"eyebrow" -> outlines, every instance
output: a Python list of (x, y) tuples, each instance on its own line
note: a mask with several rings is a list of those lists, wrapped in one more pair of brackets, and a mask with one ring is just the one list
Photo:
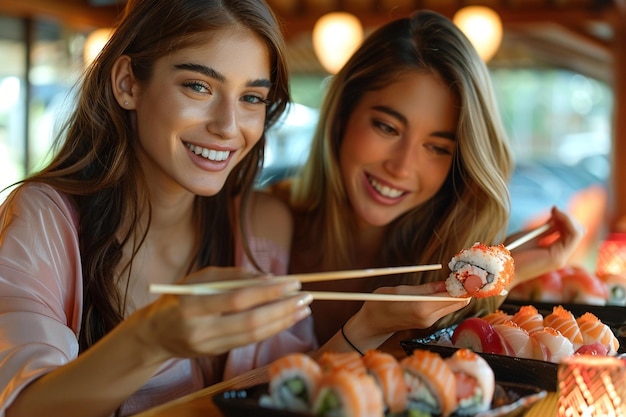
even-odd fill
[[(388, 106), (382, 105), (376, 105), (371, 107), (372, 109), (385, 113), (397, 119), (402, 123), (406, 125), (408, 122), (407, 118), (399, 112)], [(446, 131), (436, 131), (431, 133), (431, 135), (443, 138), (453, 140), (451, 141), (456, 141), (456, 134), (452, 132)]]
[[(226, 77), (222, 74), (213, 68), (204, 65), (191, 63), (185, 63), (183, 64), (178, 64), (174, 65), (174, 67), (181, 70), (185, 70), (199, 73), (216, 80), (220, 82), (226, 82)], [(272, 84), (270, 80), (265, 78), (256, 79), (250, 80), (246, 83), (246, 86), (251, 87), (260, 87), (271, 88)]]

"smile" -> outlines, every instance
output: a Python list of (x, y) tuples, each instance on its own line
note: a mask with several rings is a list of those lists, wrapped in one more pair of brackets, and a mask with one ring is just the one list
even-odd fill
[(367, 178), (371, 186), (380, 194), (385, 197), (390, 198), (397, 198), (404, 194), (404, 191), (398, 189), (392, 188), (386, 185), (382, 184), (374, 178), (368, 175)]
[(185, 143), (189, 150), (197, 155), (201, 156), (209, 160), (214, 161), (223, 161), (227, 159), (230, 155), (230, 151), (219, 151), (201, 147), (189, 143)]

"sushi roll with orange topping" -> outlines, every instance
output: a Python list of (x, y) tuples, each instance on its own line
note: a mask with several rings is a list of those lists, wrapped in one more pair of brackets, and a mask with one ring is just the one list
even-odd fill
[(329, 417), (340, 416), (353, 417), (381, 417), (385, 414), (382, 393), (371, 375), (354, 373), (343, 370), (323, 374), (316, 397), (313, 403), (312, 411), (313, 415)]
[(407, 393), (407, 387), (402, 368), (394, 356), (388, 353), (377, 350), (367, 350), (362, 358), (369, 374), (373, 376), (382, 391), (384, 403), (387, 411), (393, 413), (402, 413), (406, 408), (408, 400)]
[(269, 398), (265, 399), (266, 405), (292, 411), (309, 411), (320, 381), (322, 373), (321, 369), (316, 361), (304, 353), (294, 353), (285, 356), (273, 362), (268, 366), (269, 388)]
[(438, 354), (427, 350), (417, 349), (409, 356), (401, 360), (399, 364), (403, 367), (408, 389), (408, 409), (410, 414), (412, 409), (444, 417), (448, 416), (457, 408), (456, 391), (456, 379), (450, 367), (442, 357)]
[(452, 296), (461, 297), (471, 297), (482, 298), (507, 294), (507, 287), (512, 281), (514, 274), (514, 261), (509, 251), (504, 245), (490, 246), (477, 242), (470, 248), (463, 249), (452, 258), (448, 265), (451, 271), (446, 281), (446, 289)]
[(459, 349), (451, 356), (446, 361), (454, 373), (456, 380), (456, 393), (458, 405), (455, 414), (462, 415), (474, 415), (477, 413), (489, 410), (494, 395), (495, 387), (495, 376), (493, 371), (485, 359), (468, 349)]

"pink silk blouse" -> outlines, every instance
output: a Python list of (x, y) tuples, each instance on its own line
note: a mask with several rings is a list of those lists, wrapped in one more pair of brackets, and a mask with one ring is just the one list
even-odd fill
[[(24, 186), (0, 207), (0, 417), (4, 417), (7, 408), (25, 386), (42, 375), (75, 359), (78, 355), (78, 336), (81, 327), (82, 307), (82, 274), (78, 238), (77, 214), (65, 195), (44, 184), (30, 184)], [(306, 352), (317, 348), (310, 318), (300, 322), (292, 328), (262, 342), (234, 349), (228, 354), (223, 375), (217, 375), (209, 360), (180, 358), (167, 361), (147, 383), (125, 401), (122, 407), (122, 415), (130, 415), (195, 391), (204, 387), (266, 364), (289, 352)], [(288, 257), (287, 250), (268, 240), (251, 237), (250, 242), (252, 252), (263, 270), (275, 274), (286, 274)], [(242, 249), (241, 242), (237, 243), (236, 265), (252, 268)]]

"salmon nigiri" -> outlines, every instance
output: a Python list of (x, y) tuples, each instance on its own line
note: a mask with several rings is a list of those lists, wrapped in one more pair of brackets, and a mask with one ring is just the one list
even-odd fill
[(405, 410), (408, 402), (407, 387), (402, 368), (394, 356), (388, 353), (377, 350), (367, 350), (362, 359), (368, 371), (374, 378), (382, 391), (384, 404), (389, 412), (394, 413), (399, 413)]
[(586, 312), (577, 319), (577, 322), (581, 331), (583, 339), (583, 343), (586, 345), (598, 342), (607, 347), (607, 355), (616, 355), (619, 348), (619, 341), (610, 328), (610, 327), (603, 323), (593, 314), (589, 312)]
[(439, 354), (424, 349), (415, 349), (411, 355), (401, 360), (399, 364), (403, 367), (408, 389), (408, 410), (418, 410), (445, 417), (449, 416), (457, 407), (456, 392), (456, 379), (451, 368)]
[(583, 336), (574, 316), (571, 312), (559, 305), (553, 308), (553, 312), (544, 317), (544, 326), (553, 328), (569, 339), (572, 343), (575, 350), (582, 346), (583, 342)]
[(506, 321), (511, 320), (512, 316), (509, 314), (501, 310), (497, 310), (493, 312), (481, 317), (483, 320), (487, 321), (491, 325), (504, 323)]
[(539, 330), (544, 329), (544, 319), (543, 315), (539, 313), (536, 307), (532, 305), (523, 305), (512, 317), (512, 321), (514, 322), (529, 333)]

